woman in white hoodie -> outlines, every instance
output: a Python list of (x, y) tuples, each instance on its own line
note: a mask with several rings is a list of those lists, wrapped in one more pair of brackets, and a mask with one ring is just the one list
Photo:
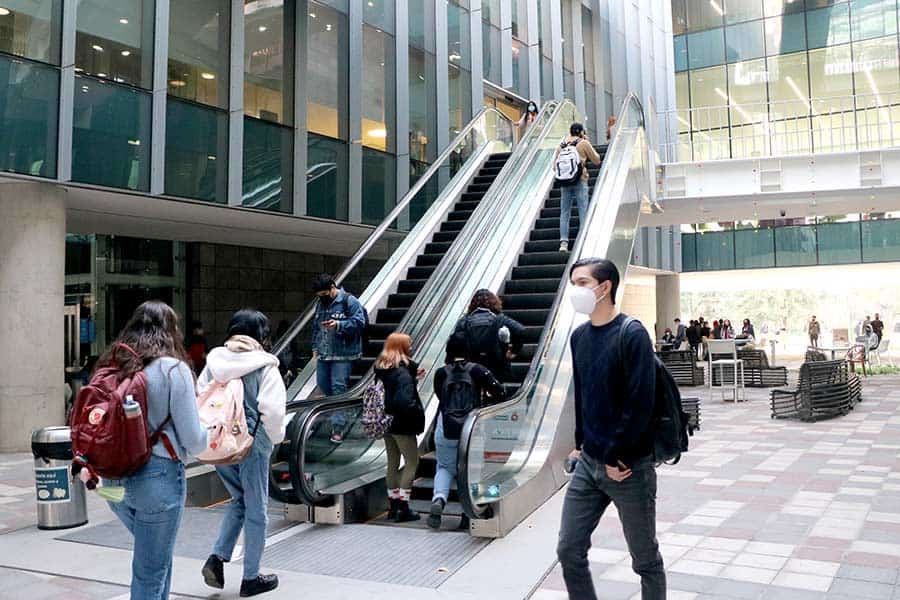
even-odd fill
[(201, 392), (214, 380), (222, 383), (241, 378), (244, 386), (244, 404), (250, 431), (257, 430), (251, 453), (239, 464), (215, 467), (232, 498), (220, 528), (219, 536), (202, 570), (207, 585), (220, 589), (224, 587), (224, 563), (230, 560), (240, 532), (244, 528), (244, 565), (240, 596), (247, 597), (270, 591), (278, 586), (277, 575), (260, 575), (259, 568), (266, 537), (269, 472), (269, 461), (274, 445), (283, 441), (286, 392), (279, 370), (279, 359), (262, 348), (269, 342), (270, 324), (265, 314), (251, 309), (243, 309), (233, 315), (228, 327), (226, 345), (214, 349), (208, 354), (206, 366), (199, 378), (198, 385)]

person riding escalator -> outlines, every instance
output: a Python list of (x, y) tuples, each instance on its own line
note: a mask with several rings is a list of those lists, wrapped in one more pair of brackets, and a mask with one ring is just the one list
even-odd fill
[[(521, 323), (504, 314), (501, 299), (490, 290), (480, 289), (474, 294), (465, 316), (458, 321), (453, 335), (461, 338), (466, 345), (465, 356), (467, 360), (484, 366), (500, 381), (508, 381), (510, 374), (510, 360), (522, 351), (526, 329)], [(453, 359), (448, 355), (448, 362)]]

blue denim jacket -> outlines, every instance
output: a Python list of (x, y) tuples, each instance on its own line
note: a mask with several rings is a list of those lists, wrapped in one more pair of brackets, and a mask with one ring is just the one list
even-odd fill
[[(312, 349), (318, 353), (318, 360), (327, 361), (350, 361), (359, 359), (362, 353), (362, 336), (366, 321), (365, 312), (360, 302), (352, 295), (340, 289), (334, 300), (328, 305), (319, 300), (316, 307)], [(323, 329), (322, 323), (332, 319), (337, 321), (337, 327), (333, 329)]]

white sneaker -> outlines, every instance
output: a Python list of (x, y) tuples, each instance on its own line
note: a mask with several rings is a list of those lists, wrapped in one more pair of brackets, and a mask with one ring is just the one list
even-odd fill
[(568, 252), (569, 250), (569, 245), (568, 241), (561, 241), (559, 249), (559, 252)]

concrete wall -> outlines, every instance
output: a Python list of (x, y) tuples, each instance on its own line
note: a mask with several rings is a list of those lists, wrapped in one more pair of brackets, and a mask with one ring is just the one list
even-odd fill
[(680, 277), (677, 273), (669, 275), (656, 275), (656, 322), (658, 325), (658, 334), (660, 338), (665, 327), (670, 327), (675, 334), (676, 330), (673, 320), (677, 317), (685, 321), (689, 320), (681, 316)]
[(651, 276), (637, 275), (628, 273), (620, 308), (620, 311), (640, 320), (647, 330), (652, 339), (656, 339), (654, 328), (656, 321), (657, 305), (657, 294), (655, 277)]
[(39, 183), (5, 183), (0, 183), (0, 446), (0, 452), (25, 451), (29, 449), (31, 431), (45, 426), (62, 424), (64, 417), (64, 371), (63, 316), (66, 224), (64, 191), (56, 185)]

